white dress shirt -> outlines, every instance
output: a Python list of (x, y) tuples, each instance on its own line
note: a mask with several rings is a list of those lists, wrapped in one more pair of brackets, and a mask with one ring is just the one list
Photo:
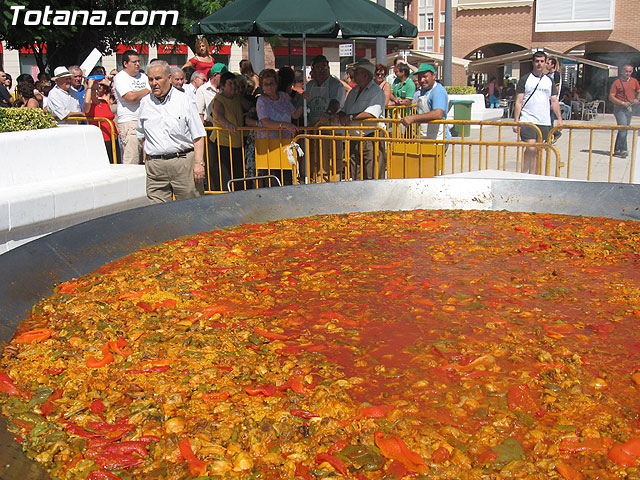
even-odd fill
[(47, 98), (47, 106), (58, 121), (59, 124), (66, 124), (62, 120), (68, 116), (72, 112), (82, 112), (82, 108), (76, 92), (70, 88), (68, 92), (62, 89), (56, 84), (50, 92)]
[(136, 132), (137, 137), (145, 139), (144, 150), (148, 155), (162, 155), (181, 152), (192, 149), (194, 140), (205, 136), (206, 132), (193, 103), (189, 100), (188, 95), (183, 92), (171, 87), (165, 98), (161, 101), (151, 93), (140, 100), (139, 117)]

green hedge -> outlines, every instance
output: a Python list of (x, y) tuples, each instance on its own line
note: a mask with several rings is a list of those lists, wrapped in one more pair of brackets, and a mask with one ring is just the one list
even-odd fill
[(471, 86), (445, 86), (447, 93), (452, 95), (455, 94), (459, 95), (470, 94), (475, 94), (477, 93), (475, 88)]
[(41, 109), (37, 108), (0, 108), (0, 132), (7, 132), (27, 130), (43, 129), (57, 127), (56, 123), (50, 115)]

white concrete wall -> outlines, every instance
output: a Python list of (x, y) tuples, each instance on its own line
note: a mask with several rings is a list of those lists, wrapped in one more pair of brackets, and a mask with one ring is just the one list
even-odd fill
[(145, 191), (146, 177), (144, 165), (113, 165), (109, 164), (101, 132), (97, 127), (86, 125), (76, 126), (63, 126), (51, 129), (0, 133), (0, 195), (0, 253), (47, 234), (93, 218), (149, 204)]

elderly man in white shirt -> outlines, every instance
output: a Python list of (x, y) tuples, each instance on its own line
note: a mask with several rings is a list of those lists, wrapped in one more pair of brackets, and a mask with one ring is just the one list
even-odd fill
[[(337, 114), (337, 119), (342, 125), (357, 124), (364, 120), (371, 118), (380, 118), (383, 114), (386, 100), (384, 92), (373, 80), (375, 65), (366, 59), (358, 62), (354, 65), (356, 86), (348, 93), (343, 109)], [(350, 141), (350, 164), (351, 176), (352, 180), (383, 178), (386, 167), (382, 158), (379, 164), (378, 172), (375, 172), (375, 141)], [(363, 129), (362, 133), (367, 137), (374, 137), (374, 130)]]
[(56, 84), (50, 91), (48, 96), (47, 107), (60, 124), (65, 124), (64, 119), (70, 116), (86, 116), (82, 111), (82, 107), (79, 99), (75, 91), (71, 87), (73, 74), (64, 66), (55, 68), (53, 79)]
[(147, 174), (147, 197), (154, 203), (171, 201), (173, 196), (178, 200), (196, 197), (200, 195), (196, 185), (204, 180), (204, 145), (206, 133), (193, 103), (185, 93), (172, 87), (170, 79), (170, 67), (165, 61), (157, 61), (152, 63), (148, 69), (148, 74), (151, 94), (140, 100), (139, 117), (136, 131), (138, 138), (144, 139), (145, 166)]

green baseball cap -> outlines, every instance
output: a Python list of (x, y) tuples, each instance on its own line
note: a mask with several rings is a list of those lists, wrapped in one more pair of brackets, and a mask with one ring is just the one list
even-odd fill
[(415, 73), (417, 74), (423, 72), (431, 72), (435, 74), (436, 70), (434, 66), (430, 64), (429, 64), (424, 63), (420, 64), (419, 68)]
[(211, 74), (218, 73), (224, 73), (228, 71), (228, 70), (225, 64), (221, 63), (216, 63), (211, 67), (210, 72)]

